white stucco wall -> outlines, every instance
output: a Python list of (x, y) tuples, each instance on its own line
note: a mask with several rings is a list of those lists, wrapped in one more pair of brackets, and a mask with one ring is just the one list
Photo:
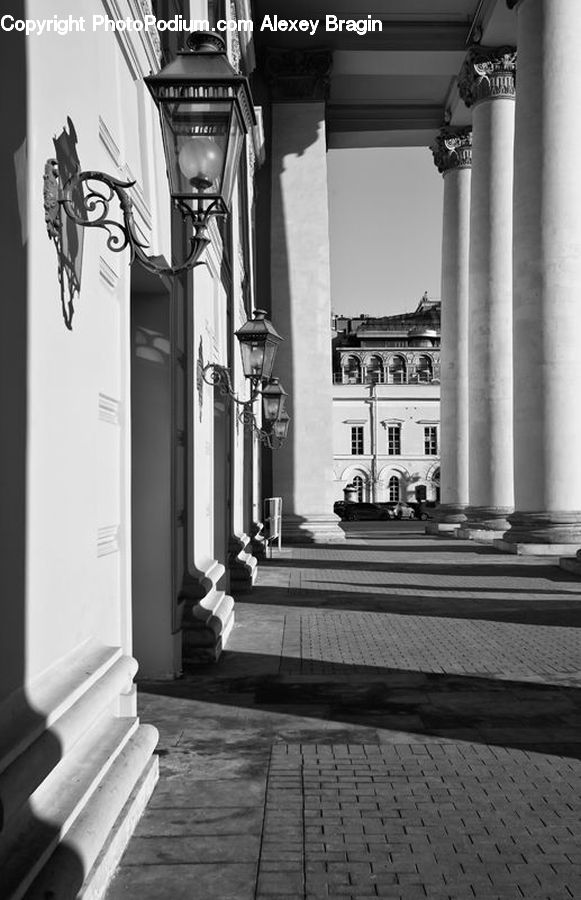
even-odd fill
[[(103, 170), (118, 177), (137, 178), (136, 218), (144, 234), (152, 238), (153, 251), (168, 254), (168, 216), (164, 214), (165, 166), (152, 102), (146, 97), (140, 80), (152, 64), (138, 36), (133, 36), (132, 57), (116, 35), (89, 31), (62, 36), (49, 34), (29, 39), (28, 245), (29, 249), (29, 392), (27, 465), (26, 674), (31, 678), (90, 637), (131, 651), (130, 559), (129, 255), (110, 252), (103, 231), (85, 229), (81, 294), (76, 298), (72, 332), (62, 322), (55, 247), (47, 237), (43, 212), (43, 172), (46, 159), (54, 156), (53, 137), (61, 132), (70, 116), (78, 137), (77, 149), (83, 169)], [(73, 15), (90, 17), (101, 4), (79, 0)], [(47, 12), (42, 0), (30, 0), (28, 16), (42, 18)], [(64, 16), (70, 13), (70, 4), (55, 0), (49, 12)], [(150, 192), (154, 175), (160, 187), (155, 195)]]

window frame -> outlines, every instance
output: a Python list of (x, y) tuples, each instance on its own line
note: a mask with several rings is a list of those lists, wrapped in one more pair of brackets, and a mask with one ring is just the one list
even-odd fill
[(359, 456), (364, 455), (364, 425), (351, 425), (351, 456)]
[[(401, 424), (397, 423), (387, 424), (387, 456), (401, 456)], [(394, 449), (392, 449), (392, 431), (393, 433), (393, 445)]]
[(439, 443), (438, 436), (438, 425), (424, 425), (424, 455), (429, 456), (438, 456), (438, 447)]
[[(396, 475), (392, 475), (389, 479), (388, 484), (388, 492), (389, 502), (400, 502), (401, 498), (401, 483), (400, 479)], [(393, 489), (396, 489), (397, 496), (392, 496)]]

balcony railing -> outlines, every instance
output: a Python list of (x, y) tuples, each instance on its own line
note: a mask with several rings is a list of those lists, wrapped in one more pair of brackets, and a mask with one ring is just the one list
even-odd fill
[(428, 376), (416, 373), (410, 373), (408, 376), (403, 374), (399, 377), (391, 377), (386, 380), (371, 376), (363, 376), (355, 374), (336, 372), (333, 375), (333, 382), (336, 384), (354, 385), (352, 384), (386, 384), (393, 385), (440, 384), (440, 379), (436, 376)]

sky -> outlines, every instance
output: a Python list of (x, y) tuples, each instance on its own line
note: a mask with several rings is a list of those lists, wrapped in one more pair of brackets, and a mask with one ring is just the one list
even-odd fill
[(328, 151), (328, 178), (330, 219), (332, 308), (334, 313), (345, 315), (388, 315), (414, 310), (425, 290), (433, 300), (440, 296), (443, 179), (434, 165), (431, 152), (426, 148), (407, 148), (336, 150)]

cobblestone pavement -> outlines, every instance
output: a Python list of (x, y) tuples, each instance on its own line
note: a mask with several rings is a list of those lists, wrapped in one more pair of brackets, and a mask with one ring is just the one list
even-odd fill
[(294, 900), (381, 898), (575, 900), (581, 899), (581, 584), (549, 559), (505, 557), (482, 545), (424, 536), (413, 523), (349, 523), (346, 546), (314, 546), (284, 550), (261, 567), (258, 585), (237, 605), (237, 625), (221, 662), (172, 683), (142, 685), (141, 716), (160, 727), (160, 782), (109, 891), (107, 899)]

